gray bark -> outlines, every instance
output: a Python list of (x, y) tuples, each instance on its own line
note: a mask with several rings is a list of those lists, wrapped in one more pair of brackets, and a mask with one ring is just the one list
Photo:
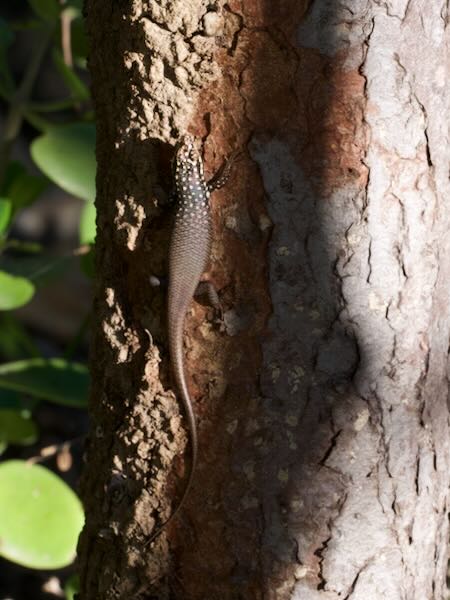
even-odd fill
[[(369, 0), (207, 3), (198, 0), (166, 2), (88, 0), (86, 7), (91, 46), (90, 64), (98, 119), (98, 278), (91, 406), (92, 428), (83, 485), (87, 522), (79, 545), (83, 600), (144, 598), (350, 600), (439, 600), (446, 597), (450, 457), (448, 399), (449, 293), (449, 162), (448, 9), (445, 0)], [(223, 330), (213, 324), (207, 308), (195, 304), (186, 324), (186, 360), (200, 428), (200, 466), (183, 515), (151, 546), (145, 545), (153, 527), (168, 517), (179, 496), (183, 472), (180, 466), (186, 442), (182, 412), (171, 389), (165, 348), (164, 299), (147, 285), (148, 273), (162, 271), (170, 222), (161, 201), (169, 186), (169, 148), (186, 129), (204, 141), (206, 167), (211, 173), (224, 155), (241, 146), (245, 153), (229, 185), (212, 206), (215, 232), (211, 271), (225, 309)]]

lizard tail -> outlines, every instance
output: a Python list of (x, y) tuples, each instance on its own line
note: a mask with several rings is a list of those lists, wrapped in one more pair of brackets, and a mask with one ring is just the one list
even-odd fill
[(197, 462), (197, 429), (195, 416), (185, 377), (182, 346), (183, 320), (179, 323), (174, 323), (172, 329), (169, 333), (169, 340), (170, 352), (173, 374), (178, 392), (181, 396), (190, 435), (191, 457), (191, 462), (186, 484), (180, 500), (177, 506), (169, 517), (150, 537), (146, 544), (150, 544), (175, 517), (179, 512), (190, 490), (192, 484)]

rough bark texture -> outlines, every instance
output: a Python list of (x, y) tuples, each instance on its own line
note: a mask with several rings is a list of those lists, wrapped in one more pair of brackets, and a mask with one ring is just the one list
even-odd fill
[[(212, 2), (197, 0), (147, 1), (87, 0), (86, 13), (91, 45), (90, 64), (98, 122), (98, 281), (92, 367), (91, 430), (83, 488), (87, 517), (79, 548), (83, 600), (144, 598), (350, 600), (439, 600), (445, 597), (450, 459), (448, 403), (449, 287), (449, 164), (448, 9), (446, 0), (313, 0)], [(214, 326), (208, 308), (195, 304), (186, 324), (187, 368), (200, 426), (200, 466), (183, 515), (149, 547), (145, 542), (155, 525), (166, 519), (180, 494), (185, 437), (179, 405), (171, 389), (165, 344), (164, 297), (150, 288), (147, 274), (163, 272), (170, 218), (163, 202), (169, 190), (170, 145), (187, 129), (204, 141), (206, 168), (212, 173), (225, 154), (240, 146), (245, 152), (228, 187), (217, 195), (213, 210), (215, 233), (211, 271), (225, 309), (225, 329)]]

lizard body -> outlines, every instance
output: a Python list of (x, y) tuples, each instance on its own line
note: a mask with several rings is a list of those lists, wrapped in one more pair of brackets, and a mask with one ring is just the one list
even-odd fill
[(174, 161), (174, 173), (177, 204), (169, 251), (169, 272), (167, 313), (168, 327), (168, 340), (171, 365), (177, 390), (181, 397), (190, 434), (191, 450), (191, 463), (186, 485), (179, 504), (169, 518), (151, 537), (149, 541), (153, 540), (180, 510), (190, 490), (197, 462), (198, 448), (198, 440), (195, 416), (185, 377), (183, 350), (183, 332), (185, 316), (195, 294), (210, 255), (212, 232), (209, 198), (212, 191), (223, 186), (228, 178), (234, 156), (228, 160), (209, 182), (205, 180), (202, 157), (196, 148), (193, 136), (186, 135), (182, 139), (176, 151)]

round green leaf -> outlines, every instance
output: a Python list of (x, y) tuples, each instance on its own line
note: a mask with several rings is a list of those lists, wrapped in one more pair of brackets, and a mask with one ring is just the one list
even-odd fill
[(38, 569), (52, 569), (64, 567), (72, 562), (75, 556), (77, 540), (83, 524), (84, 517), (80, 501), (74, 493), (63, 481), (50, 471), (42, 466), (12, 459), (0, 465), (0, 555), (23, 566)]
[(83, 207), (80, 218), (79, 229), (80, 245), (88, 244), (92, 244), (95, 242), (96, 232), (96, 208), (94, 202), (87, 202)]
[(33, 284), (28, 280), (22, 277), (18, 277), (0, 270), (0, 310), (11, 310), (17, 308), (26, 304), (30, 301), (34, 294), (35, 289)]
[(87, 367), (81, 364), (57, 358), (51, 359), (32, 358), (25, 360), (7, 363), (0, 365), (0, 388), (18, 391), (42, 399), (67, 406), (82, 407), (87, 404), (87, 400), (89, 380)]
[(4, 410), (0, 410), (0, 443), (24, 445), (30, 445), (36, 442), (38, 435), (38, 431), (36, 425), (32, 420), (29, 411)]
[(69, 193), (86, 200), (93, 201), (95, 194), (95, 174), (96, 170), (95, 151), (95, 125), (88, 123), (75, 123), (69, 125), (54, 127), (33, 141), (31, 145), (31, 155), (38, 167), (54, 182)]
[(48, 180), (42, 177), (33, 176), (23, 171), (19, 176), (14, 178), (10, 183), (8, 187), (8, 198), (11, 200), (13, 208), (15, 212), (28, 206), (41, 194), (48, 185)]

